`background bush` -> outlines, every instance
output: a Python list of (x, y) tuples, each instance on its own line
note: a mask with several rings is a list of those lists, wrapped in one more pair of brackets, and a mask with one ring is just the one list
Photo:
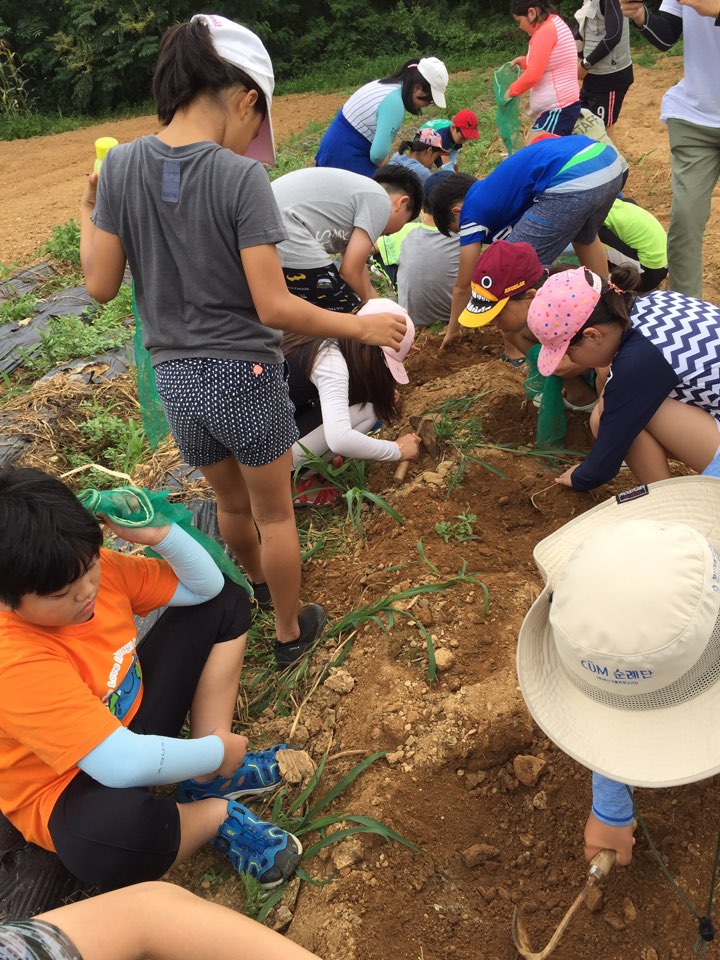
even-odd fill
[[(380, 75), (373, 68), (384, 62), (391, 69), (412, 55), (438, 55), (454, 69), (489, 60), (493, 52), (511, 45), (522, 51), (526, 43), (509, 14), (509, 0), (285, 0), (214, 0), (204, 7), (195, 0), (159, 0), (151, 3), (132, 0), (65, 0), (51, 4), (44, 0), (0, 0), (0, 39), (5, 40), (19, 62), (23, 80), (35, 110), (41, 113), (70, 113), (97, 114), (147, 101), (160, 38), (165, 29), (205, 7), (256, 28), (271, 52), (281, 89), (318, 88), (335, 89)], [(571, 14), (581, 0), (560, 0), (562, 14)]]

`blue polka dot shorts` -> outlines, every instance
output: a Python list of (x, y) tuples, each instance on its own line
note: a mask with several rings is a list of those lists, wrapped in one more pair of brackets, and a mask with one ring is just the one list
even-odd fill
[(257, 467), (271, 463), (292, 447), (299, 437), (294, 418), (294, 406), (289, 396), (287, 365), (209, 358), (189, 358), (163, 362), (155, 367), (157, 386), (173, 436), (186, 463), (191, 466), (210, 466), (232, 455), (244, 466)]

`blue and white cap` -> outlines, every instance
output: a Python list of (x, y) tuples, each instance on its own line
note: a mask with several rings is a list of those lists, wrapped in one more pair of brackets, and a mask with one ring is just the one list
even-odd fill
[(696, 781), (720, 772), (720, 743), (716, 734), (720, 720), (720, 565), (715, 545), (720, 543), (720, 480), (702, 477), (683, 477), (637, 488), (630, 497), (619, 495), (566, 525), (536, 546), (535, 558), (547, 585), (523, 622), (518, 643), (517, 666), (522, 693), (536, 722), (560, 748), (583, 764), (615, 780), (642, 786), (666, 786)]

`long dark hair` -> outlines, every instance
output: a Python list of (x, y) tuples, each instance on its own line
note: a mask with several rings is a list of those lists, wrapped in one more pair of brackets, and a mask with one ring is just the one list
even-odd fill
[(629, 329), (631, 322), (630, 317), (641, 283), (641, 274), (633, 264), (623, 263), (613, 268), (610, 275), (610, 283), (603, 278), (599, 301), (583, 326), (570, 341), (568, 345), (572, 346), (581, 341), (584, 330), (589, 327), (611, 324), (618, 325), (624, 330)]
[(419, 57), (407, 61), (393, 74), (378, 80), (383, 84), (389, 84), (402, 83), (401, 94), (406, 111), (414, 115), (419, 115), (422, 110), (414, 105), (412, 97), (414, 86), (419, 85), (424, 96), (429, 97), (428, 105), (433, 102), (431, 86), (418, 70)]
[(258, 96), (255, 107), (264, 117), (268, 111), (265, 95), (256, 82), (238, 67), (221, 58), (216, 52), (207, 24), (198, 18), (190, 22), (179, 24), (168, 29), (162, 37), (158, 60), (152, 84), (152, 93), (157, 106), (158, 118), (164, 126), (171, 122), (177, 110), (186, 106), (201, 94), (207, 93), (217, 97), (222, 90), (237, 86), (256, 91)]
[[(354, 340), (338, 339), (336, 342), (347, 364), (349, 373), (349, 404), (372, 404), (379, 419), (386, 423), (391, 422), (397, 418), (399, 413), (395, 397), (395, 381), (385, 361), (383, 352), (379, 346), (364, 344)], [(325, 339), (314, 338), (297, 334), (285, 334), (281, 347), (285, 356), (301, 350), (299, 366), (309, 378), (316, 361), (317, 355)]]

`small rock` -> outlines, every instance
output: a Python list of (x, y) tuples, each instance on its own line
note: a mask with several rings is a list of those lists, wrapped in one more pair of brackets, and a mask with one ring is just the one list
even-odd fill
[(454, 661), (454, 656), (451, 651), (445, 648), (440, 648), (435, 651), (435, 661), (438, 672), (443, 673), (450, 669)]
[(425, 607), (423, 608), (417, 608), (416, 615), (417, 619), (426, 627), (430, 627), (434, 625), (433, 615), (429, 607)]
[(613, 914), (605, 914), (604, 917), (605, 922), (614, 930), (619, 931), (626, 929), (627, 923), (619, 917)]
[(355, 685), (355, 679), (345, 670), (341, 668), (331, 668), (330, 675), (324, 682), (323, 686), (339, 694), (347, 694), (351, 692)]
[(293, 919), (293, 914), (289, 908), (284, 904), (280, 904), (273, 913), (272, 920), (272, 929), (279, 931), (281, 931), (287, 928)]
[(421, 474), (421, 479), (427, 484), (435, 486), (444, 486), (444, 477), (439, 473), (431, 471), (426, 471)]
[(353, 865), (361, 861), (364, 857), (362, 842), (358, 837), (351, 837), (332, 847), (332, 861), (336, 869), (340, 870)]
[(389, 765), (393, 766), (400, 762), (400, 761), (404, 759), (404, 753), (402, 749), (387, 754), (385, 758)]
[(508, 496), (501, 496), (498, 500), (498, 505), (503, 506), (508, 505), (510, 502), (510, 497)]
[(469, 868), (475, 867), (491, 859), (498, 857), (500, 853), (499, 849), (486, 844), (479, 843), (466, 848), (460, 855), (462, 862)]
[(604, 903), (604, 897), (602, 889), (598, 886), (594, 884), (588, 891), (585, 902), (590, 913), (598, 913), (603, 909)]
[(629, 923), (634, 922), (637, 918), (638, 913), (636, 908), (631, 899), (626, 896), (623, 900), (623, 904), (622, 911), (624, 919)]
[(533, 807), (539, 810), (543, 811), (547, 809), (547, 796), (546, 792), (541, 790), (533, 797), (532, 801)]
[(659, 960), (657, 952), (652, 946), (642, 948), (641, 955), (641, 960)]
[(546, 761), (531, 755), (517, 755), (513, 761), (513, 769), (516, 779), (526, 786), (534, 787), (537, 783), (542, 773), (546, 766)]

